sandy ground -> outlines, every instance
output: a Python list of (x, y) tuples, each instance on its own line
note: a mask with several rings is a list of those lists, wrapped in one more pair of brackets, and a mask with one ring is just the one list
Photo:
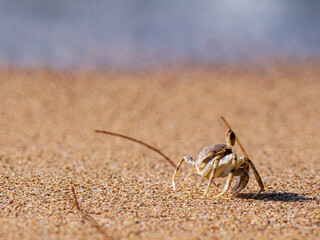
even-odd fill
[[(19, 70), (8, 68), (0, 70), (0, 215), (0, 239), (280, 239), (320, 239), (320, 163), (319, 141), (320, 119), (320, 72), (318, 63), (284, 66), (270, 63), (265, 67), (239, 68), (217, 67), (177, 68), (171, 71), (164, 69), (141, 73), (105, 72), (92, 71), (60, 72), (47, 70)], [(245, 189), (238, 195), (227, 194), (219, 199), (212, 198), (222, 190), (225, 179), (218, 179), (206, 198), (201, 198), (208, 181), (194, 174), (188, 179), (189, 166), (183, 166), (177, 178), (177, 190), (173, 191), (170, 180), (175, 169), (154, 152), (128, 141), (94, 133), (94, 129), (110, 130), (135, 137), (159, 148), (176, 163), (186, 154), (196, 157), (203, 147), (216, 143), (224, 143), (226, 128), (220, 120), (221, 114), (227, 118), (255, 164), (265, 184), (266, 192), (256, 197), (252, 196), (259, 188), (253, 176)], [(76, 206), (71, 186), (75, 189), (79, 210)], [(242, 155), (237, 146), (235, 152)]]

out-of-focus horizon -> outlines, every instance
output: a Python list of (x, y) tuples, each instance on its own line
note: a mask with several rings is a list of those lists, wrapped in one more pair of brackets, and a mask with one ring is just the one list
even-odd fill
[(211, 62), (218, 63), (253, 62), (267, 59), (278, 60), (293, 59), (297, 60), (320, 59), (320, 2), (315, 0), (304, 1), (292, 0), (278, 1), (274, 0), (262, 2), (228, 0), (220, 1), (202, 0), (204, 1), (178, 0), (174, 1), (140, 0), (107, 1), (63, 0), (48, 1), (38, 0), (0, 0), (0, 66), (7, 65), (22, 67), (35, 67), (48, 66), (54, 68), (140, 68), (177, 63), (194, 63)]

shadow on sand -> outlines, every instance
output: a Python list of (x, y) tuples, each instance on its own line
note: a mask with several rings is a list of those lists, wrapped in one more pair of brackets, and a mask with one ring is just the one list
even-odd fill
[(304, 196), (308, 194), (301, 194), (289, 192), (283, 192), (271, 191), (273, 192), (268, 192), (262, 193), (257, 196), (254, 195), (256, 194), (245, 193), (241, 193), (236, 196), (243, 199), (253, 199), (267, 201), (272, 201), (291, 202), (296, 202), (309, 201), (313, 201), (320, 202), (319, 199), (310, 197), (306, 197)]

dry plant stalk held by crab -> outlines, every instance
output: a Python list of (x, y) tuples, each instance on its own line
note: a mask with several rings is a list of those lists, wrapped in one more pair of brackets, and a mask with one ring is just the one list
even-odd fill
[[(221, 178), (228, 177), (225, 186), (222, 192), (214, 197), (219, 197), (226, 193), (230, 189), (233, 178), (238, 177), (237, 184), (231, 189), (231, 193), (236, 194), (245, 188), (249, 180), (249, 170), (252, 169), (255, 177), (260, 187), (260, 189), (256, 195), (264, 191), (264, 186), (258, 172), (239, 141), (236, 137), (230, 126), (225, 119), (221, 117), (224, 122), (229, 129), (226, 135), (226, 144), (217, 144), (204, 148), (197, 157), (195, 161), (188, 155), (183, 158), (178, 164), (173, 176), (172, 181), (173, 189), (175, 189), (175, 179), (182, 163), (184, 162), (191, 166), (198, 174), (210, 180), (209, 181), (207, 188), (203, 195), (204, 196), (207, 194), (213, 182), (214, 178)], [(160, 155), (171, 165), (175, 167), (173, 161), (158, 149), (142, 141), (122, 134), (101, 130), (94, 130), (95, 132), (114, 136), (129, 140), (144, 146), (152, 150)], [(237, 158), (236, 154), (231, 150), (237, 141), (245, 157)]]

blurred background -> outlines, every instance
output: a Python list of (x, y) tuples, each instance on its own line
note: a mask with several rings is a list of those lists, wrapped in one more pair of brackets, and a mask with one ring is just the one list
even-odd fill
[[(0, 239), (101, 239), (106, 235), (119, 239), (272, 239), (320, 239), (320, 184), (320, 147), (319, 143), (320, 115), (320, 0), (268, 0), (262, 1), (240, 0), (0, 0)], [(175, 169), (162, 158), (148, 149), (122, 139), (94, 134), (93, 129), (101, 129), (127, 135), (145, 142), (164, 152), (176, 164), (187, 154), (196, 157), (205, 146), (225, 142), (226, 129), (219, 116), (224, 116), (231, 124), (258, 170), (265, 184), (266, 193), (253, 198), (259, 187), (253, 176), (241, 197), (227, 195), (223, 198), (213, 201), (212, 197), (222, 190), (213, 186), (207, 199), (200, 198), (209, 182), (195, 174), (188, 178), (189, 167), (183, 165), (177, 179), (177, 191), (172, 191), (171, 180)], [(88, 218), (76, 209), (70, 186), (75, 189), (81, 208)], [(222, 188), (227, 180), (219, 179), (214, 183)], [(234, 152), (243, 156), (237, 145)]]
[(174, 0), (109, 0), (105, 1), (99, 0), (92, 1), (80, 0), (22, 0), (0, 0), (0, 66), (37, 67), (46, 67), (67, 69), (88, 68), (100, 68), (105, 69), (118, 68), (123, 69), (147, 68), (157, 66), (167, 66), (178, 63), (230, 63), (253, 62), (268, 60), (276, 60), (283, 61), (295, 59), (301, 61), (319, 59), (320, 55), (320, 1), (314, 0), (253, 1), (227, 0)]

